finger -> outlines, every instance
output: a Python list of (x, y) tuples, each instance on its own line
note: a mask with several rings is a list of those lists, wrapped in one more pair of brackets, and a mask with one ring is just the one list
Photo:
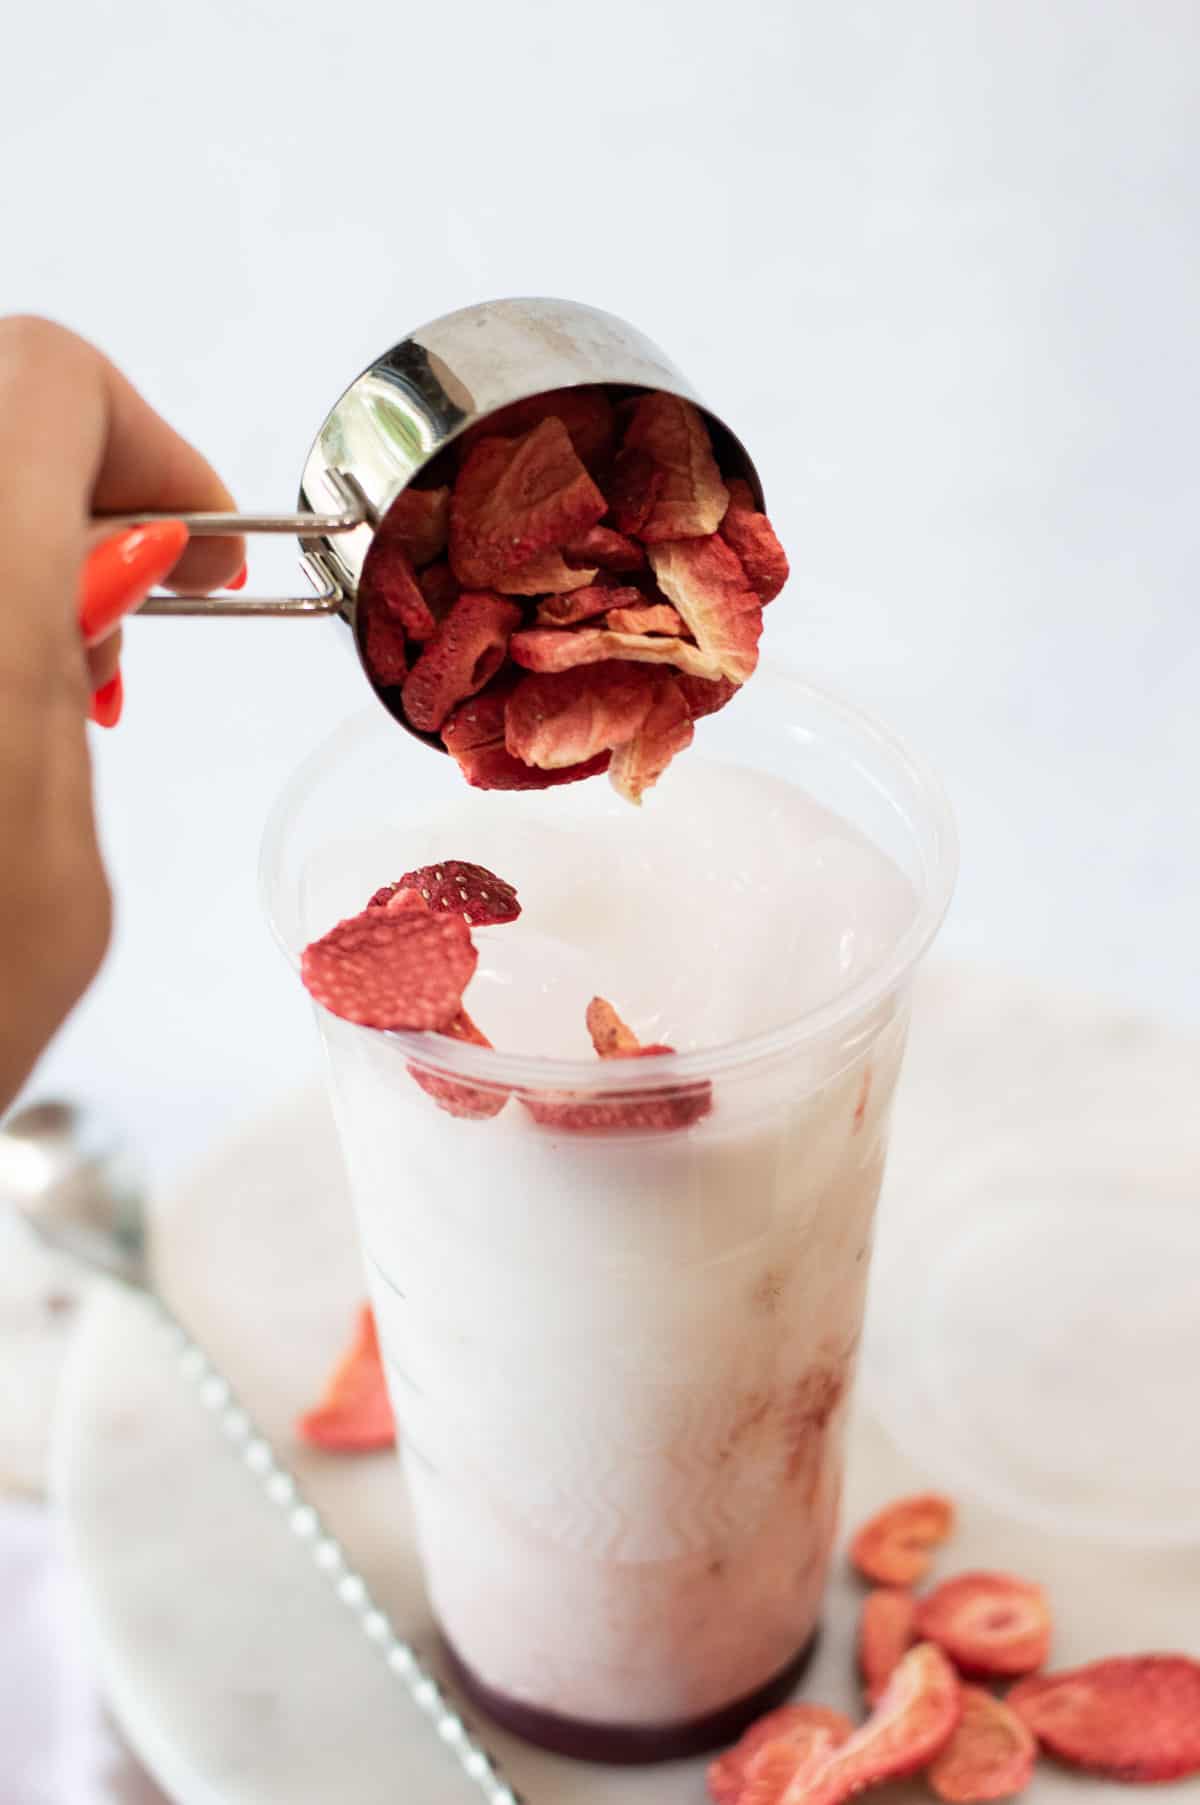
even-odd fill
[(90, 648), (87, 653), (88, 680), (90, 691), (94, 692), (108, 683), (116, 674), (120, 661), (122, 641), (122, 633), (119, 628), (99, 644)]

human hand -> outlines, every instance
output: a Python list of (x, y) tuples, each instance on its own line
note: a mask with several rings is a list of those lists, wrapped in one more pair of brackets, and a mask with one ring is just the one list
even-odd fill
[(106, 536), (95, 514), (231, 509), (234, 501), (209, 465), (157, 415), (100, 352), (68, 331), (41, 319), (0, 319), (0, 835), (0, 1110), (10, 1102), (40, 1053), (99, 968), (111, 930), (111, 897), (97, 842), (85, 718), (112, 725), (120, 711), (119, 619), (165, 577), (173, 586), (205, 591), (237, 577), (245, 554), (240, 539), (200, 539), (182, 551), (182, 529), (152, 530), (123, 572), (109, 553), (104, 603), (81, 632), (80, 583), (86, 557)]

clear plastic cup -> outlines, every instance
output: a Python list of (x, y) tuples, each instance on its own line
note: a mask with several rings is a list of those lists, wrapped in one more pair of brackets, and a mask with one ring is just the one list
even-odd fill
[[(941, 790), (899, 743), (861, 715), (796, 681), (761, 671), (745, 697), (698, 727), (697, 742), (636, 812), (599, 781), (524, 795), (467, 793), (452, 762), (419, 751), (376, 710), (338, 731), (289, 784), (268, 826), (262, 872), (269, 916), (288, 958), (404, 870), (444, 857), (476, 860), (519, 885), (521, 921), (475, 932), (482, 956), (466, 1004), (501, 1051), (434, 1036), (368, 1031), (317, 1011), (433, 1609), (462, 1682), (498, 1718), (537, 1742), (595, 1759), (654, 1759), (717, 1745), (788, 1688), (815, 1633), (838, 1514), (845, 1416), (860, 1335), (873, 1223), (914, 968), (936, 931), (953, 885), (955, 840)], [(607, 994), (649, 1040), (671, 1039), (676, 1056), (598, 1062), (582, 1027), (592, 992)]]

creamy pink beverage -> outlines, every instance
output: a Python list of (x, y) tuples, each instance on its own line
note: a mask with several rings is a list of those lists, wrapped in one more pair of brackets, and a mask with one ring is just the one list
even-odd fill
[[(903, 1049), (909, 975), (944, 906), (952, 857), (939, 801), (897, 747), (833, 704), (782, 684), (784, 746), (814, 790), (757, 765), (752, 737), (733, 763), (694, 748), (636, 813), (600, 784), (524, 796), (454, 794), (336, 823), (313, 807), (326, 776), (304, 778), (283, 805), (267, 855), (277, 923), (292, 951), (400, 871), (452, 856), (481, 862), (518, 887), (524, 911), (518, 922), (474, 932), (481, 959), (466, 1005), (498, 1051), (361, 1029), (318, 1012), (433, 1610), (467, 1685), (498, 1715), (542, 1741), (603, 1759), (704, 1747), (784, 1690), (816, 1628), (838, 1514), (844, 1422), (854, 1373), (890, 1107)], [(629, 1128), (582, 1134), (535, 1118), (521, 1097), (629, 1095), (712, 1082), (712, 1110), (684, 1129)], [(583, 1013), (595, 993), (608, 997), (645, 1042), (668, 1041), (680, 1057), (601, 1064), (591, 1051)], [(442, 1111), (409, 1074), (418, 1061), (515, 1094), (492, 1120), (458, 1120)], [(365, 775), (387, 723), (342, 748)], [(793, 740), (792, 698), (804, 698), (812, 723)]]

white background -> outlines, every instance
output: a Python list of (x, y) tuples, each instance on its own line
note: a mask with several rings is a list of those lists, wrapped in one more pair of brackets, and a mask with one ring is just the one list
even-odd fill
[[(1196, 453), (1200, 395), (1200, 16), (1191, 0), (813, 0), (629, 0), (340, 6), (236, 0), (186, 6), (134, 3), (11, 8), (4, 21), (0, 310), (45, 310), (96, 339), (218, 464), (247, 506), (291, 507), (303, 455), (326, 409), (358, 368), (422, 319), (496, 293), (573, 295), (626, 315), (659, 341), (751, 444), (797, 575), (770, 619), (766, 650), (876, 709), (944, 772), (961, 822), (964, 874), (941, 950), (1027, 971), (1195, 1026), (1200, 1017), (1195, 921), (1200, 896)], [(256, 848), (267, 806), (294, 763), (361, 699), (358, 674), (332, 625), (142, 622), (129, 632), (126, 721), (96, 745), (100, 813), (120, 903), (119, 935), (102, 979), (43, 1064), (34, 1085), (108, 1100), (164, 1177), (316, 1062), (309, 1012), (261, 925), (255, 893)], [(254, 587), (287, 571), (268, 556), (251, 564)]]

